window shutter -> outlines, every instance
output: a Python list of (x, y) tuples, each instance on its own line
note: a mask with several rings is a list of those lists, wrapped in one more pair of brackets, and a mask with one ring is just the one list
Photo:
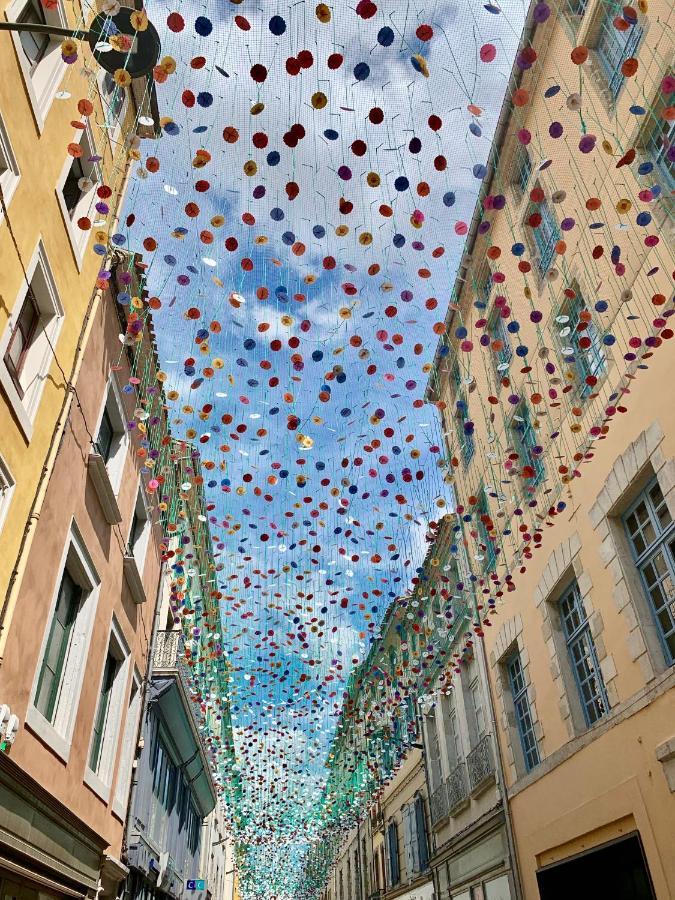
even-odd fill
[(417, 840), (416, 842), (418, 853), (418, 870), (423, 871), (427, 869), (428, 865), (428, 848), (424, 801), (422, 797), (417, 797), (415, 803), (416, 836)]
[(409, 808), (410, 812), (412, 855), (413, 866), (412, 871), (417, 874), (420, 870), (419, 839), (417, 815), (416, 811), (418, 799), (416, 797)]
[(412, 815), (412, 809), (410, 805), (405, 805), (402, 810), (403, 816), (404, 838), (404, 845), (406, 865), (406, 874), (410, 877), (414, 871), (414, 857), (413, 852), (414, 840), (413, 829), (414, 823)]

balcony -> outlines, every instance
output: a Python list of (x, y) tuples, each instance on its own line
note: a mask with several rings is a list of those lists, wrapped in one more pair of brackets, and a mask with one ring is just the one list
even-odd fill
[(486, 733), (468, 755), (466, 761), (471, 793), (472, 797), (479, 794), (482, 790), (495, 780), (495, 770), (492, 749), (492, 740), (490, 735)]
[(199, 718), (198, 705), (190, 699), (191, 679), (189, 668), (185, 660), (184, 643), (184, 637), (180, 630), (161, 630), (156, 632), (156, 642), (154, 651), (152, 676), (157, 678), (168, 677), (177, 678), (181, 681), (184, 693), (189, 702), (190, 711), (195, 724), (199, 729)]
[(171, 734), (179, 755), (183, 761), (184, 771), (192, 787), (201, 813), (205, 817), (214, 807), (217, 795), (209, 760), (209, 754), (200, 730), (201, 711), (198, 702), (192, 698), (192, 677), (185, 659), (185, 648), (183, 634), (180, 630), (161, 630), (156, 632), (152, 664), (152, 695), (154, 713), (160, 716)]
[(431, 823), (434, 828), (440, 823), (444, 821), (448, 818), (449, 814), (446, 783), (442, 782), (430, 795), (430, 809)]
[(469, 803), (469, 796), (466, 771), (466, 763), (462, 760), (454, 769), (449, 776), (446, 782), (448, 797), (448, 808), (450, 815), (455, 815)]

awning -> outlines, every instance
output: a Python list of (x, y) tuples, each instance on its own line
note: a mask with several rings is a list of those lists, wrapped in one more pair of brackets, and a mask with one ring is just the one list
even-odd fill
[(190, 707), (190, 698), (186, 695), (180, 678), (169, 678), (153, 679), (153, 693), (157, 711), (172, 739), (185, 775), (192, 788), (201, 815), (205, 817), (215, 808), (217, 798), (215, 786), (211, 776), (206, 757)]

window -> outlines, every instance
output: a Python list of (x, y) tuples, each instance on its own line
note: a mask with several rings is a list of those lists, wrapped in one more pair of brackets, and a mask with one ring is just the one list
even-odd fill
[(70, 647), (73, 628), (80, 605), (82, 590), (67, 570), (63, 574), (43, 660), (34, 703), (36, 707), (49, 722), (53, 722), (62, 681), (63, 673)]
[(472, 427), (467, 430), (464, 423), (468, 420), (468, 404), (465, 396), (462, 392), (457, 395), (455, 420), (458, 442), (463, 463), (465, 467), (469, 465), (475, 454), (475, 440)]
[(542, 218), (537, 226), (532, 228), (528, 227), (528, 233), (531, 233), (535, 263), (539, 273), (542, 277), (550, 270), (555, 254), (555, 248), (562, 235), (554, 212), (547, 201), (543, 200), (540, 204), (531, 204), (528, 209), (528, 218), (537, 214)]
[[(607, 83), (607, 87), (613, 100), (616, 100), (624, 83), (624, 77), (621, 71), (622, 65), (626, 60), (634, 57), (643, 37), (643, 27), (639, 24), (629, 25), (622, 16), (622, 4), (616, 0), (610, 0), (603, 4), (604, 10), (600, 23), (596, 47), (596, 54)], [(616, 27), (615, 20), (622, 22), (622, 30)]]
[(481, 267), (474, 280), (474, 288), (476, 296), (474, 303), (475, 307), (479, 309), (483, 309), (487, 308), (488, 303), (492, 289), (492, 272), (487, 264)]
[[(60, 47), (62, 38), (27, 31), (13, 33), (12, 37), (39, 132), (43, 130), (47, 115), (65, 69), (65, 64), (61, 58)], [(8, 21), (23, 23), (45, 24), (57, 27), (67, 27), (68, 24), (62, 2), (44, 4), (39, 0), (13, 0), (6, 11)]]
[(529, 700), (520, 656), (517, 652), (508, 660), (506, 665), (511, 696), (515, 713), (515, 722), (519, 737), (526, 771), (528, 772), (541, 762), (532, 719)]
[(115, 431), (108, 408), (104, 408), (96, 443), (101, 456), (107, 465), (111, 457), (115, 435)]
[(21, 376), (27, 356), (34, 341), (39, 324), (40, 316), (36, 301), (31, 289), (29, 288), (11, 334), (7, 348), (4, 355), (4, 363), (21, 398), (24, 394), (24, 389), (21, 383)]
[(128, 442), (126, 425), (122, 401), (113, 375), (109, 383), (99, 423), (94, 449), (103, 458), (114, 493), (118, 492), (121, 481)]
[(128, 538), (128, 549), (129, 555), (133, 556), (136, 562), (139, 572), (142, 572), (144, 564), (150, 535), (151, 525), (146, 506), (142, 487), (139, 487)]
[(50, 366), (52, 353), (63, 319), (63, 312), (43, 246), (40, 241), (26, 270), (27, 274), (0, 343), (0, 381), (18, 422), (26, 437), (31, 438), (34, 417), (36, 413)]
[(573, 16), (580, 18), (584, 16), (589, 0), (567, 0), (567, 11)]
[(455, 695), (453, 690), (448, 702), (448, 723), (450, 743), (449, 749), (452, 756), (451, 763), (451, 768), (457, 765), (464, 757), (460, 724), (457, 712)]
[(607, 366), (600, 334), (582, 295), (578, 290), (570, 289), (574, 295), (561, 307), (561, 314), (556, 317), (556, 322), (559, 327), (559, 337), (562, 353), (567, 362), (575, 365), (580, 381), (580, 391), (582, 396), (587, 396), (595, 390), (593, 383), (589, 384), (586, 380), (590, 377), (592, 381), (599, 380), (604, 376)]
[(513, 355), (506, 323), (499, 307), (495, 307), (489, 321), (488, 326), (489, 332), (493, 342), (492, 346), (494, 357), (495, 366), (498, 378), (501, 378), (503, 373), (508, 370)]
[(91, 789), (107, 802), (113, 778), (119, 731), (122, 718), (123, 703), (126, 687), (128, 670), (129, 650), (117, 622), (113, 618), (108, 648), (102, 673), (97, 704), (93, 722), (89, 752), (88, 767), (85, 773), (85, 781)]
[(430, 790), (433, 791), (440, 785), (442, 777), (441, 770), (441, 756), (439, 732), (434, 711), (433, 710), (425, 717), (427, 744), (427, 754), (430, 776)]
[(105, 127), (108, 131), (113, 142), (117, 139), (126, 108), (127, 96), (126, 90), (116, 84), (111, 73), (102, 71), (99, 78), (99, 86), (105, 117)]
[(484, 485), (479, 491), (480, 500), (477, 506), (476, 513), (476, 528), (478, 535), (479, 542), (485, 547), (483, 559), (482, 559), (484, 571), (493, 571), (496, 567), (497, 557), (495, 543), (490, 537), (488, 526), (483, 518), (489, 518), (489, 514)]
[(539, 485), (545, 476), (545, 466), (541, 454), (541, 448), (538, 443), (536, 433), (530, 415), (529, 408), (525, 403), (521, 403), (514, 413), (511, 425), (522, 465), (529, 468), (528, 483), (533, 486)]
[(424, 801), (421, 796), (417, 794), (413, 802), (402, 807), (404, 835), (404, 841), (406, 861), (406, 877), (410, 880), (428, 867), (428, 849)]
[(633, 555), (657, 628), (668, 665), (675, 663), (675, 526), (658, 482), (654, 481), (647, 487), (624, 517), (624, 523)]
[(31, 693), (32, 699), (26, 714), (26, 724), (63, 759), (67, 762), (87, 659), (89, 641), (94, 618), (100, 582), (77, 530), (73, 525), (58, 575), (57, 584)]
[[(646, 173), (647, 185), (653, 185), (655, 180), (666, 196), (670, 195), (675, 189), (675, 119), (669, 120), (663, 117), (667, 106), (667, 95), (660, 91), (648, 111), (646, 117), (646, 124), (643, 130), (645, 135), (641, 142), (645, 163), (651, 163), (653, 167), (652, 173)], [(668, 69), (663, 75), (673, 77), (673, 69)]]
[(0, 455), (0, 534), (8, 512), (15, 486), (15, 481), (4, 459)]
[(132, 772), (132, 765), (135, 753), (138, 725), (141, 709), (141, 680), (138, 673), (134, 671), (124, 730), (121, 755), (118, 769), (115, 792), (115, 798), (113, 809), (120, 819), (124, 820), (129, 797), (129, 790)]
[(528, 149), (523, 145), (519, 144), (514, 155), (512, 175), (512, 183), (519, 198), (523, 196), (527, 191), (533, 168), (532, 162)]
[(575, 679), (580, 701), (586, 724), (590, 727), (610, 710), (593, 638), (581, 595), (576, 580), (562, 596), (559, 602), (560, 617), (571, 665)]
[(423, 872), (428, 868), (429, 860), (429, 852), (424, 799), (420, 796), (416, 796), (414, 804), (414, 815), (416, 832), (418, 867), (418, 871)]
[[(0, 113), (0, 184), (6, 208), (8, 207), (18, 183), (20, 175), (19, 167), (10, 142), (9, 137), (2, 115)], [(0, 206), (0, 223), (2, 220), (3, 212)]]
[[(25, 57), (28, 63), (32, 73), (44, 58), (50, 47), (51, 39), (49, 35), (36, 33), (28, 31), (19, 32), (19, 38)], [(28, 0), (19, 15), (16, 21), (22, 24), (46, 24), (44, 8), (40, 0)]]
[(477, 741), (486, 733), (485, 710), (484, 710), (482, 693), (479, 676), (477, 674), (469, 686), (469, 693), (471, 700), (471, 708), (474, 721), (475, 733)]
[(387, 828), (387, 841), (389, 864), (390, 886), (394, 886), (398, 884), (400, 880), (400, 870), (398, 840), (398, 829), (396, 823), (392, 821)]
[(98, 162), (100, 158), (96, 153), (92, 134), (88, 126), (83, 130), (76, 133), (75, 142), (79, 142), (82, 154), (75, 158), (68, 155), (56, 191), (70, 240), (73, 247), (78, 265), (81, 264), (83, 253), (87, 243), (89, 231), (80, 229), (76, 223), (81, 216), (88, 216), (95, 198), (96, 184), (99, 179)]
[(97, 773), (101, 758), (101, 754), (110, 704), (110, 698), (119, 662), (109, 650), (106, 659), (92, 735), (92, 742), (89, 759), (89, 767)]

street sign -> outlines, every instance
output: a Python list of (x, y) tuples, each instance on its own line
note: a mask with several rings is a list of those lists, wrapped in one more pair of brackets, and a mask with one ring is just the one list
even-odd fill
[(187, 890), (192, 891), (206, 891), (206, 879), (188, 879), (187, 882)]

